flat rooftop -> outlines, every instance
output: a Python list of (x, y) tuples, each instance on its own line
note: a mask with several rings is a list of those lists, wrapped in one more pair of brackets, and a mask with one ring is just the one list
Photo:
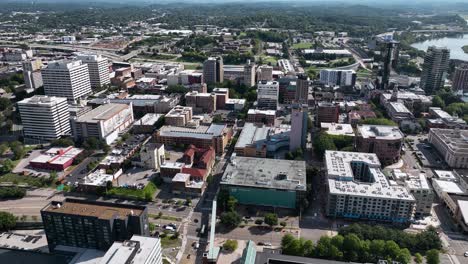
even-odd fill
[(403, 134), (397, 126), (372, 125), (359, 125), (361, 126), (357, 126), (357, 130), (360, 135), (364, 138), (370, 138), (383, 139), (394, 140), (403, 139), (404, 135)]
[(322, 121), (321, 125), (321, 129), (326, 129), (326, 133), (332, 135), (339, 135), (350, 136), (354, 137), (355, 136), (353, 128), (350, 124), (330, 123), (323, 123)]
[(46, 153), (39, 156), (30, 161), (30, 162), (37, 163), (45, 163), (61, 165), (66, 163), (73, 159), (84, 151), (85, 150), (77, 148), (71, 147), (67, 147), (69, 148), (53, 148), (49, 149)]
[(135, 125), (154, 125), (160, 118), (164, 116), (165, 115), (152, 113), (146, 113), (142, 118), (135, 122)]
[(411, 115), (411, 111), (402, 103), (398, 102), (390, 102), (389, 104), (390, 106), (395, 112), (400, 113), (410, 113)]
[(130, 215), (135, 215), (140, 216), (144, 211), (144, 206), (121, 205), (123, 204), (99, 202), (90, 202), (72, 199), (67, 199), (62, 202), (52, 202), (45, 207), (41, 211), (53, 213), (75, 215), (89, 217), (95, 217), (101, 219), (112, 219), (115, 215), (120, 218), (126, 218)]
[(276, 115), (276, 111), (274, 110), (265, 110), (253, 109), (249, 109), (248, 112), (249, 115), (258, 114), (268, 115), (272, 115), (274, 116)]
[(252, 123), (245, 123), (241, 133), (239, 137), (235, 146), (235, 148), (243, 148), (250, 145), (262, 140), (266, 140), (270, 128), (263, 125), (256, 125)]
[(453, 171), (438, 170), (434, 170), (435, 175), (440, 179), (443, 180), (453, 181), (457, 181), (458, 179)]
[(257, 158), (245, 157), (235, 157), (227, 166), (222, 178), (221, 184), (226, 185), (243, 186), (248, 187), (276, 189), (306, 191), (306, 165), (304, 161)]
[(440, 141), (445, 143), (445, 145), (457, 155), (464, 155), (468, 154), (468, 130), (445, 129), (431, 128), (430, 132), (440, 139)]
[(410, 189), (419, 190), (431, 190), (431, 189), (427, 181), (427, 179), (425, 175), (424, 174), (419, 174), (417, 177), (413, 177), (405, 181), (406, 186)]
[(432, 180), (433, 185), (438, 187), (442, 192), (444, 192), (452, 194), (464, 194), (464, 192), (458, 183), (456, 183), (452, 181), (447, 181), (435, 179)]
[(122, 111), (129, 108), (130, 106), (126, 104), (121, 104), (111, 103), (107, 104), (104, 104), (79, 117), (76, 122), (97, 123), (101, 121), (105, 121), (110, 119), (121, 112)]
[(18, 102), (19, 105), (26, 105), (45, 106), (53, 106), (60, 102), (67, 101), (67, 99), (66, 98), (51, 96), (39, 95), (35, 95), (35, 96), (28, 98), (21, 100), (23, 101)]
[(99, 263), (102, 264), (112, 264), (143, 263), (147, 263), (148, 259), (153, 252), (155, 247), (158, 247), (158, 244), (160, 244), (159, 238), (153, 237), (146, 237), (133, 235), (131, 239), (123, 242), (115, 242), (109, 249)]
[(187, 127), (164, 126), (159, 130), (160, 136), (179, 137), (195, 138), (206, 139), (210, 139), (214, 137), (221, 136), (223, 132), (227, 125), (221, 124), (213, 124), (209, 126)]

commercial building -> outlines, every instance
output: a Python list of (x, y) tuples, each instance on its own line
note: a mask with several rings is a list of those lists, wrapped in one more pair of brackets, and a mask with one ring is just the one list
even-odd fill
[(159, 170), (162, 164), (164, 163), (165, 159), (165, 153), (164, 144), (154, 143), (147, 143), (141, 148), (140, 153), (140, 159), (143, 167), (148, 169)]
[(205, 83), (210, 84), (220, 83), (223, 82), (224, 78), (224, 70), (223, 61), (222, 57), (209, 57), (203, 64), (203, 78)]
[(62, 171), (72, 165), (75, 158), (82, 154), (84, 150), (70, 146), (65, 148), (52, 148), (47, 151), (39, 156), (33, 159), (29, 163), (29, 165), (34, 168), (58, 171)]
[(290, 151), (294, 151), (298, 149), (301, 149), (305, 150), (306, 146), (307, 136), (308, 119), (309, 119), (308, 115), (307, 108), (304, 108), (300, 105), (294, 105), (292, 108), (291, 116), (291, 120), (290, 147), (289, 145)]
[(291, 73), (294, 74), (295, 72), (294, 66), (292, 64), (288, 59), (281, 59), (277, 61), (279, 67), (287, 74)]
[(468, 168), (468, 145), (467, 141), (468, 135), (468, 130), (450, 129), (444, 129), (432, 128), (430, 130), (428, 140), (437, 150), (443, 157), (445, 161), (450, 167), (455, 168)]
[(23, 128), (23, 134), (26, 140), (48, 141), (57, 139), (62, 136), (71, 134), (68, 106), (66, 98), (43, 96), (37, 95), (18, 102), (18, 108), (22, 122)]
[(396, 68), (398, 62), (399, 52), (399, 42), (393, 40), (389, 40), (382, 43), (382, 48), (383, 54), (382, 52), (383, 60), (383, 66), (382, 79), (383, 89), (387, 89), (389, 85), (391, 70)]
[(90, 77), (87, 64), (81, 63), (83, 62), (78, 60), (76, 61), (62, 61), (50, 62), (46, 68), (42, 70), (42, 75), (45, 95), (52, 96), (64, 97), (71, 101), (75, 101), (88, 95), (92, 92), (91, 87)]
[(273, 79), (273, 67), (271, 66), (266, 65), (262, 65), (257, 68), (257, 81), (272, 81)]
[(392, 120), (398, 123), (405, 120), (410, 120), (414, 119), (414, 115), (413, 114), (403, 103), (397, 102), (388, 102), (386, 105), (387, 112), (389, 116), (390, 116)]
[(152, 134), (157, 127), (158, 125), (162, 125), (162, 119), (164, 115), (160, 114), (148, 113), (134, 123), (132, 127), (132, 132), (135, 134)]
[(397, 126), (371, 125), (363, 125), (357, 126), (356, 135), (356, 147), (357, 151), (367, 153), (375, 153), (384, 166), (398, 162), (400, 158), (401, 148), (403, 144), (404, 136)]
[(430, 95), (443, 87), (446, 75), (449, 69), (450, 50), (444, 47), (430, 46), (425, 55), (422, 74), (421, 76), (420, 87), (425, 90), (426, 94)]
[(226, 190), (242, 204), (257, 206), (265, 206), (295, 209), (300, 207), (302, 201), (305, 197), (306, 191), (306, 184), (305, 161), (297, 161), (272, 159), (245, 157), (233, 157), (228, 164), (221, 180), (221, 189)]
[(132, 105), (122, 104), (115, 104), (111, 103), (102, 105), (79, 117), (71, 120), (73, 135), (76, 139), (85, 139), (91, 137), (104, 140), (108, 144), (110, 144), (117, 139), (119, 133), (123, 131), (131, 125), (134, 121)]
[(467, 93), (468, 91), (468, 64), (463, 64), (455, 68), (455, 72), (453, 76), (452, 90), (456, 92)]
[(456, 116), (453, 116), (442, 110), (441, 108), (437, 107), (430, 107), (429, 110), (430, 118), (426, 120), (427, 126), (430, 128), (444, 128), (453, 129), (458, 128), (462, 129), (467, 128), (467, 123), (463, 119)]
[(28, 92), (31, 92), (43, 86), (42, 73), (41, 74), (42, 65), (42, 61), (38, 59), (34, 59), (36, 60), (29, 60), (22, 63), (23, 69), (23, 75), (26, 87)]
[(105, 169), (98, 169), (85, 176), (83, 180), (79, 182), (77, 187), (77, 191), (82, 192), (86, 192), (97, 193), (104, 188), (107, 188), (109, 182), (114, 186), (120, 186), (119, 182), (119, 178), (122, 174), (122, 169), (119, 169), (115, 172), (111, 171), (111, 172)]
[(258, 108), (264, 109), (277, 110), (278, 105), (279, 89), (279, 83), (276, 81), (259, 81), (257, 85), (257, 104)]
[(339, 113), (339, 104), (334, 103), (330, 102), (319, 102), (317, 106), (317, 112), (316, 121), (318, 124), (325, 123), (338, 123)]
[(192, 107), (194, 112), (197, 113), (211, 113), (215, 111), (216, 111), (216, 95), (213, 93), (199, 93), (195, 91), (194, 92), (190, 92), (185, 95), (186, 105), (187, 106)]
[(226, 101), (225, 108), (226, 110), (233, 111), (242, 111), (244, 108), (246, 103), (246, 99), (236, 99), (230, 98)]
[(122, 242), (114, 242), (107, 252), (100, 260), (97, 264), (106, 264), (110, 263), (115, 264), (127, 264), (131, 263), (140, 264), (162, 264), (162, 249), (160, 239), (157, 237), (149, 237), (133, 235), (130, 239)]
[(426, 216), (431, 214), (432, 206), (434, 199), (434, 194), (431, 187), (430, 187), (424, 174), (419, 174), (418, 176), (410, 178), (405, 180), (405, 184), (410, 194), (414, 197), (416, 201), (415, 212), (415, 217), (419, 217)]
[(122, 93), (118, 94), (113, 94), (109, 95), (106, 99), (94, 99), (89, 101), (88, 104), (96, 105), (100, 105), (106, 103), (112, 103), (129, 104), (131, 103), (133, 107), (133, 111), (135, 115), (143, 115), (149, 113), (157, 113), (164, 114), (168, 112), (172, 109), (178, 104), (180, 100), (179, 96), (171, 96), (169, 97), (160, 95), (142, 94), (137, 94), (129, 95), (126, 93)]
[(243, 80), (243, 84), (249, 87), (255, 86), (256, 69), (256, 65), (255, 64), (248, 61), (246, 65), (244, 66), (244, 70), (243, 75), (244, 73)]
[(93, 88), (97, 88), (105, 86), (110, 84), (109, 64), (107, 59), (101, 55), (93, 54), (81, 54), (76, 58), (84, 63), (88, 65), (89, 76), (92, 89)]
[(8, 49), (4, 52), (3, 53), (3, 59), (4, 61), (15, 62), (20, 62), (33, 57), (33, 52), (31, 49), (27, 50), (17, 49)]
[(213, 91), (216, 97), (216, 109), (225, 109), (226, 107), (226, 103), (229, 98), (229, 88), (214, 88)]
[(321, 123), (320, 126), (322, 130), (326, 133), (330, 135), (338, 135), (354, 137), (355, 136), (354, 131), (354, 130), (351, 124), (331, 123)]
[(122, 241), (130, 239), (134, 235), (138, 235), (149, 236), (149, 228), (147, 208), (143, 206), (73, 199), (65, 199), (63, 202), (53, 201), (46, 206), (41, 210), (41, 214), (49, 248), (52, 252), (59, 245), (66, 246), (104, 250), (109, 249), (115, 241)]
[(413, 218), (416, 201), (404, 186), (392, 185), (380, 169), (380, 163), (376, 154), (372, 153), (365, 153), (334, 151), (327, 150), (325, 154), (325, 159), (328, 183), (328, 193), (326, 209), (327, 216), (332, 217), (339, 217), (357, 219), (366, 219), (399, 223), (407, 223)]
[(323, 84), (330, 86), (339, 86), (343, 87), (348, 86), (354, 86), (356, 81), (356, 75), (355, 71), (351, 70), (344, 70), (328, 69), (324, 69), (320, 71), (320, 82)]
[(165, 124), (169, 126), (178, 126), (182, 127), (187, 125), (188, 123), (192, 121), (193, 114), (192, 109), (192, 107), (176, 106), (170, 111), (165, 115)]
[(249, 109), (247, 115), (247, 122), (258, 123), (262, 123), (269, 126), (273, 126), (275, 124), (276, 112), (275, 110), (265, 110), (253, 109)]
[(268, 156), (272, 156), (280, 149), (288, 147), (290, 143), (290, 131), (291, 129), (289, 125), (282, 125), (278, 127), (270, 127), (263, 124), (245, 123), (234, 149), (235, 153), (240, 156), (253, 157), (265, 158)]
[(301, 74), (300, 76), (299, 74), (297, 81), (296, 80), (295, 100), (296, 103), (305, 104), (309, 103), (308, 102), (309, 90), (309, 79), (307, 75)]
[(223, 124), (213, 124), (209, 126), (186, 127), (164, 126), (155, 133), (154, 138), (157, 143), (162, 143), (166, 145), (170, 145), (183, 144), (188, 145), (192, 144), (197, 147), (206, 149), (213, 147), (217, 155), (223, 153), (225, 147), (226, 147), (232, 136), (232, 129)]

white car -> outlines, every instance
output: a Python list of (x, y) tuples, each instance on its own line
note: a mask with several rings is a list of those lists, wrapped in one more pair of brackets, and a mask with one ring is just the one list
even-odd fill
[(468, 257), (468, 251), (464, 253), (464, 257)]
[(171, 226), (167, 226), (166, 225), (165, 230), (171, 231), (175, 231), (175, 229)]

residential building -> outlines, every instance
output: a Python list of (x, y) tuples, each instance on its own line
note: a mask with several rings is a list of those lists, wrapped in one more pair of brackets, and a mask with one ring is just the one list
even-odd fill
[(89, 76), (92, 89), (93, 88), (99, 88), (110, 84), (109, 64), (107, 59), (101, 55), (93, 54), (81, 54), (76, 57), (84, 63), (88, 65)]
[(162, 255), (162, 251), (161, 242), (158, 237), (147, 237), (143, 236), (133, 235), (130, 239), (122, 242), (114, 242), (97, 264), (106, 264), (110, 263), (115, 264), (127, 264), (131, 263), (140, 264), (163, 264)]
[(290, 151), (294, 151), (298, 149), (301, 149), (305, 150), (306, 146), (307, 137), (308, 133), (307, 134), (308, 121), (309, 117), (308, 116), (307, 108), (304, 108), (300, 105), (293, 105), (291, 115), (291, 126), (290, 139), (290, 143), (289, 147)]
[(343, 87), (348, 86), (354, 86), (356, 81), (356, 75), (355, 71), (351, 70), (344, 70), (328, 69), (324, 69), (320, 71), (320, 82), (323, 84), (330, 86), (339, 86)]
[(468, 91), (468, 64), (463, 64), (455, 68), (455, 72), (453, 76), (453, 79), (452, 90), (459, 93), (467, 93)]
[(401, 148), (403, 144), (404, 136), (397, 126), (371, 125), (363, 125), (357, 126), (356, 135), (356, 147), (357, 151), (367, 153), (375, 153), (384, 166), (398, 162), (400, 158)]
[(258, 123), (262, 123), (268, 126), (273, 126), (275, 123), (276, 115), (276, 111), (274, 110), (265, 110), (253, 109), (249, 109), (247, 114), (247, 118), (246, 120), (247, 122)]
[(316, 121), (318, 124), (325, 123), (338, 123), (339, 113), (339, 104), (334, 103), (330, 102), (319, 102), (317, 106), (317, 112)]
[(399, 42), (392, 40), (388, 41), (386, 41), (382, 44), (383, 46), (383, 54), (382, 52), (383, 60), (383, 66), (382, 81), (383, 89), (387, 89), (389, 85), (391, 70), (396, 68), (398, 60), (399, 52)]
[(255, 86), (256, 82), (255, 83), (256, 71), (256, 67), (255, 63), (251, 63), (249, 60), (245, 66), (244, 65), (243, 80), (243, 84), (249, 87)]
[(332, 151), (327, 150), (325, 154), (326, 171), (328, 182), (328, 194), (326, 208), (326, 215), (329, 217), (339, 217), (357, 219), (365, 219), (381, 221), (387, 221), (395, 223), (407, 223), (413, 218), (414, 214), (416, 200), (414, 198), (404, 186), (392, 185), (380, 169), (381, 164), (376, 154), (372, 153), (360, 153), (354, 152)]
[(23, 134), (26, 140), (49, 141), (54, 140), (66, 135), (70, 135), (71, 131), (69, 119), (70, 117), (68, 109), (67, 99), (65, 98), (36, 95), (18, 102), (18, 107), (23, 127)]
[(451, 129), (444, 129), (432, 128), (430, 130), (428, 140), (437, 150), (442, 156), (449, 167), (456, 168), (468, 168), (468, 143), (467, 145), (468, 132), (467, 130)]
[(212, 84), (219, 83), (223, 82), (224, 78), (224, 70), (223, 61), (222, 57), (209, 57), (203, 64), (203, 74), (204, 82), (208, 84)]
[(52, 201), (41, 210), (42, 223), (43, 222), (49, 248), (52, 252), (59, 245), (66, 246), (106, 250), (110, 248), (115, 241), (122, 241), (130, 239), (134, 235), (138, 235), (149, 236), (149, 228), (147, 208), (144, 206), (125, 204), (73, 199), (68, 198), (61, 202)]
[(288, 125), (282, 125), (277, 127), (265, 126), (264, 124), (254, 123), (245, 123), (243, 127), (234, 149), (235, 153), (239, 156), (254, 157), (265, 158), (268, 156), (272, 156), (279, 150), (289, 146), (290, 142), (290, 133), (291, 127)]
[(164, 144), (156, 143), (147, 143), (141, 148), (140, 153), (140, 159), (143, 167), (146, 168), (155, 170), (159, 170), (162, 164), (164, 163), (165, 159), (165, 153)]
[(134, 118), (131, 104), (115, 104), (111, 103), (102, 105), (79, 117), (71, 120), (73, 135), (76, 139), (85, 139), (91, 137), (103, 140), (108, 144), (110, 144), (115, 141), (120, 133), (133, 124)]
[(42, 75), (44, 86), (44, 91), (45, 95), (52, 96), (64, 97), (71, 101), (75, 101), (88, 95), (92, 92), (91, 87), (88, 65), (79, 60), (75, 61), (62, 61), (50, 62), (46, 68), (42, 70)]
[(188, 145), (192, 144), (197, 147), (206, 149), (213, 147), (217, 155), (223, 154), (225, 148), (232, 137), (232, 129), (223, 124), (211, 124), (210, 126), (182, 127), (168, 126), (164, 126), (157, 131), (154, 136), (156, 142), (167, 145), (184, 144)]
[(191, 107), (195, 113), (211, 113), (215, 111), (216, 111), (216, 95), (212, 93), (199, 93), (195, 91), (193, 92), (189, 92), (185, 95), (186, 105), (186, 106)]
[(273, 67), (271, 66), (266, 65), (262, 65), (257, 68), (257, 81), (272, 81), (273, 79)]
[(309, 88), (309, 80), (308, 76), (307, 76), (303, 74), (299, 75), (297, 80), (296, 83), (295, 98), (295, 102), (302, 104), (307, 104), (308, 102)]
[(213, 91), (216, 97), (216, 109), (225, 109), (226, 107), (226, 103), (229, 98), (229, 88), (214, 88)]
[(61, 148), (61, 147), (52, 148), (35, 158), (30, 161), (29, 164), (32, 168), (41, 169), (57, 171), (62, 171), (64, 170), (73, 164), (75, 158), (76, 158), (82, 154), (84, 150), (72, 146), (68, 147)]
[(304, 161), (257, 158), (248, 157), (232, 157), (228, 164), (221, 180), (220, 188), (228, 191), (231, 196), (235, 197), (240, 204), (256, 206), (264, 206), (294, 209), (299, 208), (306, 194), (306, 176), (305, 172), (306, 166)]
[(410, 194), (414, 197), (416, 201), (415, 212), (415, 217), (421, 217), (431, 215), (432, 205), (435, 197), (432, 188), (430, 187), (424, 174), (419, 174), (418, 176), (410, 178), (405, 180), (405, 184)]
[(43, 86), (42, 74), (41, 72), (42, 66), (42, 62), (40, 59), (30, 60), (22, 62), (23, 70), (23, 75), (27, 91), (31, 92)]
[(421, 76), (420, 87), (424, 89), (428, 95), (432, 94), (443, 87), (446, 75), (448, 71), (449, 67), (450, 54), (450, 50), (444, 47), (430, 46), (425, 55), (422, 74)]
[(172, 126), (178, 126), (182, 127), (187, 125), (188, 123), (192, 121), (193, 114), (192, 109), (192, 107), (176, 106), (170, 111), (165, 115), (165, 125)]
[(258, 108), (262, 109), (277, 110), (278, 105), (279, 89), (279, 83), (276, 81), (259, 81), (257, 85), (257, 104)]

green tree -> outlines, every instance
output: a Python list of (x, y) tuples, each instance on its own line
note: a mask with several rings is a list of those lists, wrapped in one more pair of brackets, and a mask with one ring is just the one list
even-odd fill
[(0, 172), (4, 174), (9, 173), (14, 169), (14, 165), (13, 161), (9, 159), (6, 159), (1, 163)]
[(440, 262), (439, 251), (435, 249), (431, 249), (426, 252), (426, 260), (427, 264), (439, 264)]
[(227, 201), (227, 211), (234, 212), (236, 208), (237, 203), (237, 199), (234, 198), (236, 197), (230, 196), (229, 197)]
[(3, 111), (11, 106), (12, 104), (10, 100), (10, 99), (2, 97), (1, 99), (0, 97), (0, 111)]
[(411, 263), (411, 254), (408, 249), (404, 248), (402, 249), (401, 249), (396, 257), (396, 261), (401, 262), (399, 263), (406, 264)]
[(229, 228), (234, 228), (238, 226), (241, 222), (241, 218), (237, 212), (231, 211), (229, 212), (228, 212), (221, 214), (221, 223), (225, 226)]
[(16, 225), (16, 219), (14, 215), (10, 213), (0, 211), (0, 230), (9, 230), (15, 227)]
[(267, 213), (269, 214), (265, 214), (264, 218), (264, 222), (270, 226), (270, 227), (274, 226), (278, 224), (278, 216), (276, 214), (272, 213)]
[(223, 249), (228, 250), (226, 251), (232, 252), (236, 250), (238, 246), (238, 244), (237, 240), (232, 240), (228, 239), (223, 245)]
[(383, 240), (372, 240), (370, 246), (370, 251), (375, 255), (377, 259), (376, 260), (383, 258), (384, 258), (385, 254), (385, 241)]
[(363, 120), (360, 122), (361, 124), (376, 125), (396, 126), (398, 125), (398, 124), (391, 120), (386, 118), (369, 118), (364, 120)]
[(345, 236), (344, 235), (343, 246), (344, 257), (346, 261), (356, 262), (358, 259), (358, 252), (360, 252), (361, 248), (361, 241), (357, 235), (353, 234), (349, 234)]
[(292, 243), (295, 239), (295, 237), (294, 236), (290, 234), (286, 234), (286, 235), (282, 237), (281, 244), (281, 246), (284, 250), (284, 248), (288, 248)]
[(386, 241), (385, 245), (385, 249), (386, 257), (391, 259), (395, 260), (398, 255), (400, 252), (400, 247), (394, 241), (388, 240), (390, 241)]
[(332, 139), (327, 134), (322, 132), (316, 137), (315, 138), (313, 143), (314, 151), (317, 156), (318, 157), (316, 158), (323, 159), (326, 150), (337, 150), (337, 148), (334, 143)]
[(420, 264), (423, 262), (423, 258), (421, 254), (420, 253), (416, 253), (414, 256), (414, 259), (415, 263)]
[(313, 242), (310, 240), (306, 240), (303, 246), (303, 255), (306, 257), (312, 257), (314, 256), (314, 252), (315, 248)]

